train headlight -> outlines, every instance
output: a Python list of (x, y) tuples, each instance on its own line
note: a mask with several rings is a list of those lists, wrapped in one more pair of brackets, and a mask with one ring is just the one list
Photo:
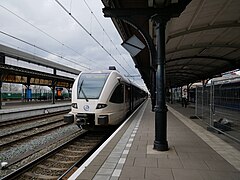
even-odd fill
[(98, 103), (96, 109), (101, 109), (107, 107), (107, 104), (103, 104), (99, 103), (99, 105)]
[(77, 103), (72, 103), (71, 105), (72, 107), (77, 109), (78, 108)]

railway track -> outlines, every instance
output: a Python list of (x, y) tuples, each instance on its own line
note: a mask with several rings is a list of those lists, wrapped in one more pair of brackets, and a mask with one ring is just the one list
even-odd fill
[(88, 131), (76, 133), (76, 136), (74, 136), (66, 142), (60, 145), (52, 150), (32, 161), (26, 164), (22, 167), (2, 178), (2, 180), (17, 179), (25, 179), (23, 180), (30, 179), (61, 179), (70, 176), (74, 168), (78, 167), (82, 163), (95, 151), (95, 149), (101, 145), (113, 130), (107, 130), (109, 131), (94, 132)]
[(16, 132), (10, 133), (1, 137), (0, 138), (0, 149), (5, 148), (11, 145), (15, 145), (15, 146), (21, 143), (25, 140), (30, 140), (32, 137), (41, 135), (62, 127), (68, 125), (64, 122), (63, 121), (62, 117), (61, 119), (57, 119), (57, 121), (34, 127), (35, 128), (29, 128)]
[(32, 122), (37, 120), (51, 117), (59, 115), (68, 113), (69, 111), (70, 110), (66, 110), (64, 111), (54, 112), (52, 113), (48, 113), (41, 115), (34, 116), (25, 118), (21, 118), (13, 120), (5, 120), (0, 121), (0, 130), (5, 128), (8, 127), (14, 126), (20, 123), (22, 124), (23, 123), (27, 123)]
[[(54, 144), (54, 141), (58, 141), (58, 144), (64, 137), (66, 141), (65, 135), (71, 137), (73, 133), (79, 132), (79, 128), (72, 124), (68, 124), (63, 121), (63, 114), (69, 111), (63, 111), (61, 112), (45, 114), (44, 116), (35, 116), (31, 118), (21, 119), (16, 120), (7, 122), (1, 122), (0, 131), (0, 179), (7, 174), (12, 171), (11, 165), (17, 167), (22, 166), (21, 161), (25, 161), (25, 159), (35, 159), (36, 157), (35, 153), (39, 152), (43, 149), (45, 145), (48, 146)], [(2, 166), (2, 162), (6, 164)]]
[(29, 140), (30, 138), (44, 134), (67, 125), (63, 120), (63, 114), (66, 112), (61, 112), (63, 113), (56, 113), (42, 116), (38, 117), (34, 117), (31, 119), (28, 118), (27, 121), (22, 122), (18, 120), (18, 121), (13, 124), (9, 125), (10, 127), (5, 126), (5, 125), (0, 128), (1, 131), (0, 136), (0, 149), (6, 148), (11, 146), (12, 145), (17, 145), (21, 143), (25, 140)]

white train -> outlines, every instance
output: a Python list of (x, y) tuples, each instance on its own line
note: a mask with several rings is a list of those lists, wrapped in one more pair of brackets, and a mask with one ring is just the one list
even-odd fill
[(111, 125), (116, 125), (120, 123), (126, 116), (130, 112), (143, 102), (147, 97), (147, 93), (141, 89), (134, 85), (127, 79), (119, 74), (120, 73), (114, 69), (116, 68), (109, 68), (114, 70), (109, 70), (87, 73), (80, 73), (76, 79), (73, 85), (72, 92), (72, 106), (70, 114), (74, 114), (74, 120), (77, 125), (85, 129), (96, 129), (96, 127), (99, 127)]

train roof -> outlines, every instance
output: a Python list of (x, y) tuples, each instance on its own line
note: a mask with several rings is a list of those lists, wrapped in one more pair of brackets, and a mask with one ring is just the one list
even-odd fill
[(107, 73), (112, 74), (110, 73), (115, 74), (119, 74), (117, 75), (121, 76), (122, 79), (126, 82), (132, 85), (137, 87), (142, 90), (145, 91), (145, 90), (135, 83), (126, 77), (122, 75), (119, 71), (115, 70), (100, 70), (96, 71), (84, 72), (81, 72), (81, 74), (84, 73)]

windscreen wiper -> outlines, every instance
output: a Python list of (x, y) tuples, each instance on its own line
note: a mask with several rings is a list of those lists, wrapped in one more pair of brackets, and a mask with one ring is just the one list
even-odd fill
[(81, 91), (87, 103), (89, 101), (87, 97), (82, 88), (82, 87), (84, 80), (82, 80), (82, 81), (79, 88), (79, 97), (80, 95)]

